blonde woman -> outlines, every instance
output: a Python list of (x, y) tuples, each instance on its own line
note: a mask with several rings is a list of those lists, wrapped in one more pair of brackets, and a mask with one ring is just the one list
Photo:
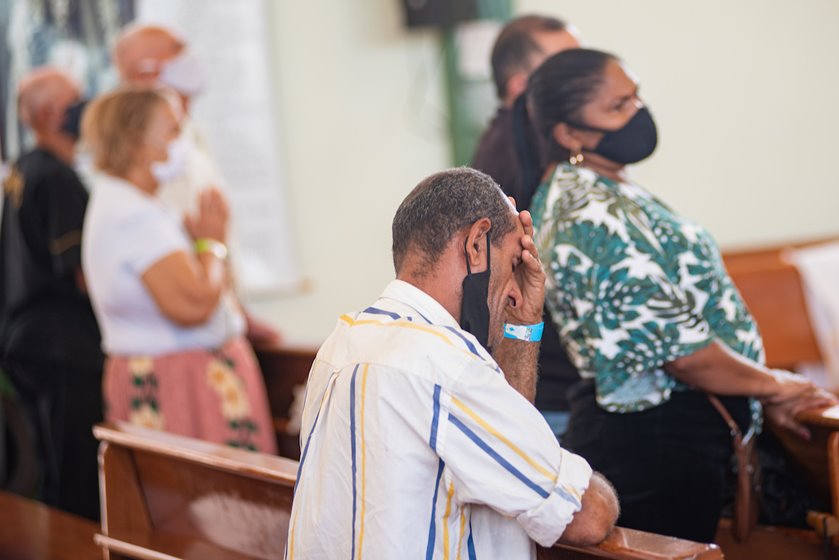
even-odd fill
[(83, 120), (83, 140), (93, 157), (97, 173), (84, 227), (83, 264), (107, 356), (104, 383), (105, 413), (107, 420), (120, 420), (241, 448), (275, 453), (276, 447), (263, 381), (251, 349), (243, 337), (245, 322), (229, 288), (225, 241), (228, 216), (227, 204), (217, 190), (205, 191), (195, 215), (183, 217), (156, 197), (159, 185), (184, 173), (186, 152), (178, 130), (181, 116), (175, 97), (157, 89), (124, 89), (97, 98), (88, 109)]

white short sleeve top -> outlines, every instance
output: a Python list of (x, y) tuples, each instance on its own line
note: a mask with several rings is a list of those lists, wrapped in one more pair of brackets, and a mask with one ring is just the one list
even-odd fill
[(170, 254), (181, 251), (192, 252), (192, 244), (178, 211), (126, 181), (106, 174), (98, 174), (87, 210), (83, 233), (82, 261), (89, 292), (102, 334), (103, 350), (110, 355), (158, 355), (193, 349), (221, 347), (228, 339), (245, 333), (245, 321), (231, 293), (224, 294), (212, 316), (206, 323), (192, 327), (180, 327), (163, 315), (142, 280), (142, 275), (154, 264)]

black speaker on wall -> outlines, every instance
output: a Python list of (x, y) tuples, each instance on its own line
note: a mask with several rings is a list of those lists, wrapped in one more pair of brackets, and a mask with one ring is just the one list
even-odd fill
[(405, 13), (405, 24), (410, 28), (432, 27), (443, 28), (450, 28), (460, 22), (477, 19), (478, 13), (477, 5), (479, 0), (402, 0)]

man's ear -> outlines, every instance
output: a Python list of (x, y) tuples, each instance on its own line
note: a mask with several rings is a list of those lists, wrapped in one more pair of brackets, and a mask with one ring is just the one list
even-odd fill
[(489, 218), (482, 218), (471, 225), (468, 231), (465, 244), (466, 256), (472, 272), (481, 272), (486, 270), (487, 262), (486, 248), (487, 244), (487, 237), (491, 226), (491, 222)]
[(37, 131), (50, 127), (47, 126), (50, 120), (51, 114), (51, 110), (47, 105), (43, 105), (36, 108), (27, 107), (25, 108), (21, 108), (21, 120), (30, 128)]
[(514, 72), (507, 81), (506, 88), (505, 100), (511, 103), (517, 99), (527, 89), (528, 75), (524, 72)]

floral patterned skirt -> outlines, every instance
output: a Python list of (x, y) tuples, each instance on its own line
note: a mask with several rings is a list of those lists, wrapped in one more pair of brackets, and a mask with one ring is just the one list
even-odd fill
[(133, 424), (239, 448), (276, 454), (276, 441), (262, 375), (250, 346), (242, 337), (236, 337), (217, 350), (192, 350), (154, 357), (142, 356), (109, 356), (106, 361), (103, 385), (105, 404), (105, 418), (109, 421), (126, 421)]

